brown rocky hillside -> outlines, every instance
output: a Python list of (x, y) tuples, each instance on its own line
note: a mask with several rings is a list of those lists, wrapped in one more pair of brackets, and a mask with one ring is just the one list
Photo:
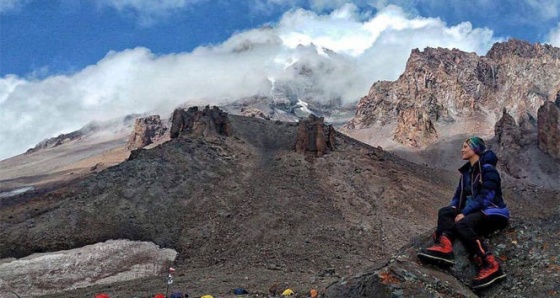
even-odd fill
[[(225, 295), (230, 289), (241, 286), (250, 290), (255, 297), (267, 294), (270, 286), (290, 287), (302, 294), (310, 288), (320, 288), (327, 297), (369, 297), (376, 292), (382, 297), (408, 297), (411, 292), (419, 297), (450, 296), (467, 297), (475, 295), (467, 286), (472, 270), (466, 262), (447, 273), (419, 264), (414, 256), (417, 248), (427, 244), (438, 207), (446, 205), (458, 175), (408, 162), (378, 148), (374, 148), (330, 130), (314, 117), (299, 124), (269, 121), (226, 114), (216, 109), (190, 110), (176, 113), (171, 131), (181, 131), (170, 141), (152, 148), (133, 151), (127, 161), (42, 195), (22, 195), (10, 197), (0, 210), (0, 257), (22, 257), (34, 252), (57, 251), (115, 239), (151, 241), (161, 246), (178, 250), (174, 288), (185, 289), (193, 296), (208, 293)], [(558, 247), (554, 245), (557, 236), (558, 192), (507, 180), (505, 192), (514, 216), (511, 227), (491, 239), (511, 278), (484, 294), (492, 297), (514, 292), (521, 297), (526, 293), (554, 292), (555, 276), (560, 265), (557, 259)], [(146, 296), (162, 290), (162, 277), (154, 277), (75, 290), (44, 297), (91, 297), (95, 292), (106, 291), (117, 297)], [(328, 146), (323, 157), (318, 157), (319, 131), (323, 131), (323, 138), (332, 140), (333, 132), (335, 146)], [(308, 146), (300, 146), (306, 138)]]
[[(133, 151), (129, 160), (65, 187), (38, 197), (11, 199), (20, 202), (0, 209), (1, 227), (0, 257), (22, 257), (35, 252), (54, 251), (78, 247), (111, 239), (145, 240), (179, 251), (177, 269), (184, 273), (183, 285), (191, 288), (201, 282), (193, 291), (215, 290), (222, 291), (244, 282), (245, 287), (265, 292), (273, 282), (286, 282), (297, 288), (324, 287), (336, 277), (359, 271), (382, 259), (389, 257), (412, 237), (426, 232), (432, 223), (438, 205), (445, 204), (451, 185), (445, 175), (400, 159), (378, 148), (374, 148), (339, 134), (336, 135), (336, 149), (321, 157), (295, 151), (298, 125), (229, 115), (230, 137), (212, 133), (204, 136), (186, 133), (153, 149)], [(203, 276), (224, 276), (233, 272), (243, 272), (240, 276), (249, 279), (225, 281), (213, 279), (203, 282)], [(135, 292), (129, 288), (126, 293), (146, 295), (155, 289), (143, 288)], [(199, 123), (210, 123), (202, 116)]]

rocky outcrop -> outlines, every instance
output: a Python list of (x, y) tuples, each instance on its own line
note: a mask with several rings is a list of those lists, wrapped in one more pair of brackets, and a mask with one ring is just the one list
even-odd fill
[(311, 153), (319, 157), (323, 156), (326, 152), (335, 150), (336, 142), (335, 136), (336, 132), (332, 125), (325, 125), (323, 117), (318, 117), (311, 115), (306, 119), (299, 120), (297, 131), (297, 138), (295, 146), (296, 152), (305, 154), (307, 153)]
[(544, 56), (548, 56), (553, 59), (560, 59), (560, 53), (559, 49), (555, 47), (548, 44), (539, 44), (533, 45), (529, 43), (519, 40), (515, 39), (511, 39), (507, 42), (501, 43), (496, 43), (492, 48), (485, 56), (491, 59), (496, 60), (508, 59), (514, 56), (525, 59), (539, 58)]
[(168, 129), (166, 126), (161, 120), (159, 115), (154, 115), (150, 116), (136, 119), (133, 131), (131, 135), (127, 144), (127, 149), (131, 150), (138, 149), (153, 143), (159, 140), (164, 136)]
[(527, 131), (517, 124), (514, 118), (504, 109), (502, 116), (497, 122), (494, 129), (495, 135), (496, 147), (494, 148), (499, 154), (502, 168), (510, 175), (516, 178), (524, 178), (529, 175), (527, 171), (529, 161), (522, 154), (522, 149), (532, 142), (531, 133)]
[(518, 221), (512, 224), (505, 230), (493, 235), (489, 239), (493, 254), (498, 257), (507, 276), (505, 280), (475, 294), (469, 287), (470, 282), (476, 271), (461, 243), (456, 241), (454, 247), (455, 265), (446, 271), (431, 265), (424, 265), (418, 261), (416, 255), (419, 249), (431, 245), (431, 240), (428, 235), (411, 240), (410, 244), (404, 247), (388, 261), (375, 266), (361, 274), (345, 278), (329, 286), (324, 297), (330, 298), (359, 297), (511, 297), (540, 297), (558, 295), (557, 279), (560, 269), (557, 258), (560, 248), (552, 244), (556, 230), (556, 217), (538, 220)]
[(359, 101), (355, 117), (345, 125), (349, 129), (361, 129), (398, 122), (394, 134), (394, 140), (409, 146), (422, 146), (438, 138), (438, 127), (477, 115), (489, 120), (489, 125), (493, 125), (491, 119), (499, 117), (503, 108), (507, 109), (519, 125), (527, 129), (536, 129), (537, 109), (545, 102), (560, 83), (560, 49), (548, 45), (532, 44), (517, 40), (511, 40), (503, 43), (496, 43), (486, 56), (481, 57), (474, 53), (467, 53), (456, 49), (426, 48), (423, 52), (416, 49), (412, 51), (403, 74), (394, 82), (383, 81), (374, 83), (368, 94)]
[(182, 134), (207, 137), (208, 136), (216, 136), (220, 135), (225, 136), (232, 136), (232, 130), (230, 122), (228, 118), (228, 114), (215, 106), (211, 107), (207, 106), (201, 110), (197, 107), (191, 107), (187, 110), (181, 109), (177, 109), (173, 112), (172, 119), (172, 126), (170, 132), (170, 138), (176, 138)]
[(550, 101), (546, 102), (538, 111), (538, 143), (541, 150), (546, 153), (557, 159), (560, 159), (560, 92), (559, 92), (554, 102)]

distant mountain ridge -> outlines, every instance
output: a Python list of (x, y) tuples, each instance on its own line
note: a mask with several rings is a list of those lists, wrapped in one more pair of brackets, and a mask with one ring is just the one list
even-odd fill
[(416, 49), (412, 51), (403, 74), (394, 82), (380, 81), (373, 84), (367, 95), (362, 98), (358, 104), (355, 117), (346, 125), (350, 129), (365, 129), (375, 126), (394, 125), (393, 136), (394, 140), (407, 146), (423, 147), (436, 141), (442, 129), (464, 119), (472, 118), (471, 122), (477, 122), (480, 127), (493, 127), (505, 108), (524, 129), (537, 130), (537, 110), (546, 102), (554, 100), (560, 90), (560, 49), (549, 45), (533, 44), (518, 40), (512, 39), (506, 42), (495, 44), (485, 57), (455, 49), (427, 48), (422, 51)]

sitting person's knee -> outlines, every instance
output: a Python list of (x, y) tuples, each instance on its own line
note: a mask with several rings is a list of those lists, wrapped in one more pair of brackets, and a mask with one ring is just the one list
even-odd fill
[(444, 207), (438, 210), (438, 216), (454, 216), (456, 213), (456, 209), (451, 207)]

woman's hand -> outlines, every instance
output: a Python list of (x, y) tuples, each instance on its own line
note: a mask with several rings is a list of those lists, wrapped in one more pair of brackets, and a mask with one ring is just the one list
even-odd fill
[(460, 222), (458, 221), (462, 220), (465, 216), (461, 213), (459, 214), (455, 217), (455, 223)]

